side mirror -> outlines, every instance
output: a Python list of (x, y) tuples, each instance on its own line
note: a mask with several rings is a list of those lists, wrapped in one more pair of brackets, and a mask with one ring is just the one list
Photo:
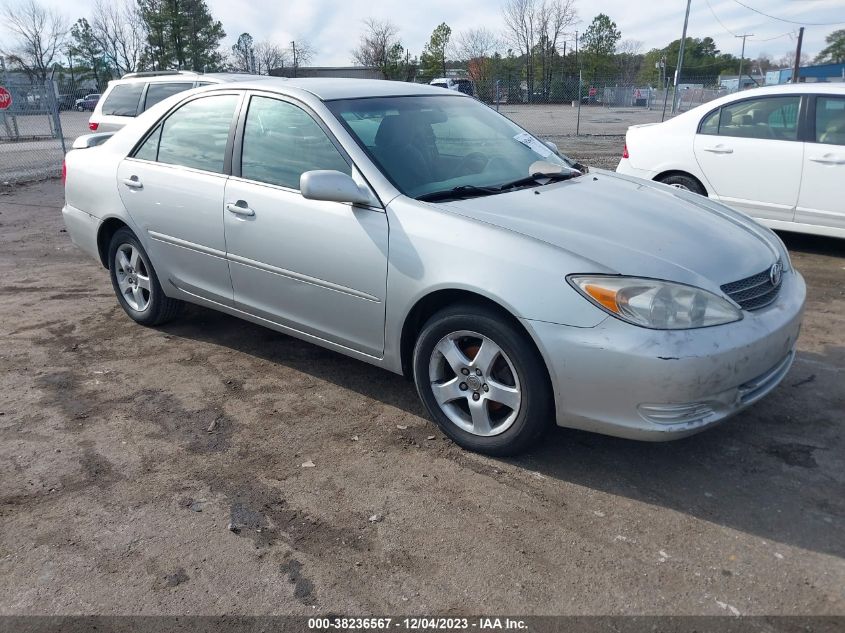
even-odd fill
[(543, 141), (544, 144), (550, 149), (551, 149), (554, 154), (559, 155), (559, 152), (558, 147), (554, 142), (548, 141)]
[(303, 173), (300, 178), (300, 192), (305, 199), (329, 201), (366, 205), (373, 204), (369, 192), (360, 187), (349, 175), (335, 170), (314, 170)]

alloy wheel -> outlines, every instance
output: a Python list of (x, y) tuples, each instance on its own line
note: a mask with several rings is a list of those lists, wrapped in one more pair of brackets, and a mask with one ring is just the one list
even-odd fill
[(463, 430), (474, 435), (487, 437), (503, 433), (513, 424), (519, 413), (522, 400), (522, 394), (518, 375), (510, 358), (492, 339), (476, 332), (465, 330), (451, 333), (443, 337), (433, 349), (429, 364), (429, 378), (433, 395), (440, 408), (450, 421)]
[(138, 312), (143, 312), (148, 309), (151, 299), (151, 285), (149, 271), (138, 249), (131, 244), (121, 244), (115, 254), (115, 274), (120, 292), (129, 307)]

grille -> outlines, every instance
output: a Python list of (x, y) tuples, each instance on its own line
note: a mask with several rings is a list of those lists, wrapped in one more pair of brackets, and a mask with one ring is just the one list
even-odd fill
[(723, 285), (720, 288), (744, 310), (756, 310), (772, 303), (777, 297), (782, 282), (780, 278), (777, 285), (772, 284), (770, 270), (768, 269), (759, 273), (743, 279)]

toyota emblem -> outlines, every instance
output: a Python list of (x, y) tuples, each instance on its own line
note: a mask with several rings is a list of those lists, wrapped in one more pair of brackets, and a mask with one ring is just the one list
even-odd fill
[(776, 287), (780, 284), (782, 276), (782, 263), (778, 260), (771, 268), (769, 273), (770, 277), (771, 284)]

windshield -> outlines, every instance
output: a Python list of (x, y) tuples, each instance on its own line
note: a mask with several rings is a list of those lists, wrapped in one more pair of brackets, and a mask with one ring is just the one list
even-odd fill
[(493, 188), (525, 178), (539, 172), (572, 170), (573, 162), (556, 154), (546, 145), (503, 116), (473, 99), (443, 95), (355, 99), (332, 101), (325, 103), (352, 134), (386, 176), (407, 196), (414, 197), (461, 187)]

